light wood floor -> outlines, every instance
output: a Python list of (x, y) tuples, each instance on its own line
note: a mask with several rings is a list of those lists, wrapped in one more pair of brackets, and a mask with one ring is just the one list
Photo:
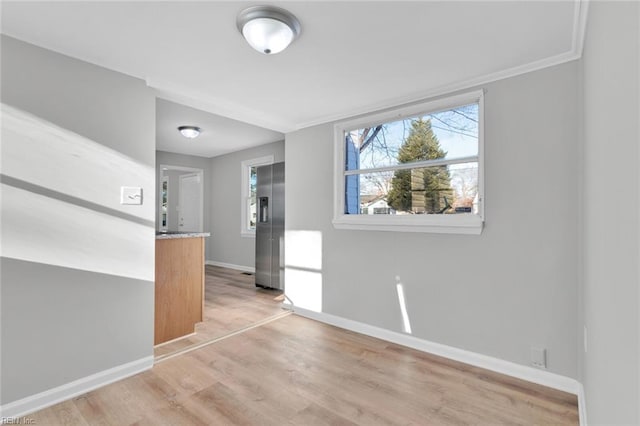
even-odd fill
[(196, 334), (185, 338), (157, 346), (154, 350), (155, 358), (159, 359), (202, 343), (251, 326), (282, 314), (288, 313), (281, 306), (281, 291), (260, 289), (255, 286), (254, 275), (246, 275), (239, 271), (231, 269), (207, 265), (205, 269), (205, 300), (204, 321), (195, 325)]
[(387, 425), (410, 424), (419, 425), (578, 424), (577, 402), (575, 396), (333, 327), (294, 315), (290, 315), (259, 327), (156, 364), (153, 369), (28, 416), (38, 424), (47, 425), (285, 425)]

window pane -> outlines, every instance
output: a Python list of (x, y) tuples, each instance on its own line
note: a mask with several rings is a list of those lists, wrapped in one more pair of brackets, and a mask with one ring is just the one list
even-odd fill
[(250, 166), (250, 171), (249, 186), (250, 186), (249, 190), (250, 196), (255, 197), (256, 192), (257, 176), (257, 167), (253, 166), (251, 168)]
[[(367, 173), (349, 176), (352, 180), (352, 188), (357, 188), (357, 191), (347, 191), (347, 199), (345, 205), (345, 214), (383, 214), (387, 215), (418, 214), (461, 214), (466, 213), (477, 214), (478, 166), (477, 162), (461, 164), (383, 172)], [(357, 208), (349, 208), (354, 204)]]
[(168, 181), (166, 177), (162, 182), (162, 198), (161, 202), (162, 206), (161, 219), (161, 227), (166, 229), (167, 225), (167, 218), (168, 210), (167, 212), (168, 200)]
[(166, 180), (165, 179), (162, 183), (162, 206), (166, 208), (168, 200), (168, 181)]
[(257, 211), (256, 204), (257, 204), (256, 197), (257, 172), (257, 168), (254, 166), (250, 167), (249, 186), (249, 196), (248, 218), (249, 222), (248, 225), (248, 229), (256, 229), (256, 224)]
[(478, 103), (467, 105), (444, 111), (386, 123), (376, 126), (352, 130), (345, 133), (345, 170), (353, 170), (383, 167), (412, 162), (445, 158), (454, 159), (478, 155)]
[(252, 198), (250, 203), (249, 220), (249, 229), (255, 229), (256, 227), (256, 216), (257, 218), (256, 209), (256, 202), (255, 198), (256, 197)]

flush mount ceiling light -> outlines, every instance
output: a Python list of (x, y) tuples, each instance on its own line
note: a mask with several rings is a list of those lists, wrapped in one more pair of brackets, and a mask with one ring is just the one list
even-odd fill
[(198, 137), (201, 132), (201, 128), (194, 126), (182, 126), (178, 127), (178, 129), (183, 136), (187, 138), (192, 139)]
[(237, 27), (252, 48), (260, 52), (266, 54), (274, 54), (283, 51), (300, 33), (300, 24), (296, 17), (289, 12), (283, 9), (271, 6), (256, 6), (243, 10), (237, 17)]

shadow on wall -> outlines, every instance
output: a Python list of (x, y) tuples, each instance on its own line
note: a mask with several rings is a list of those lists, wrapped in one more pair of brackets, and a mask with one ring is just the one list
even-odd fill
[(323, 305), (322, 256), (322, 233), (318, 231), (294, 230), (286, 230), (285, 235), (285, 295), (293, 306), (316, 312), (322, 312)]
[[(2, 257), (149, 281), (153, 281), (153, 270), (148, 267), (153, 261), (154, 207), (154, 170), (102, 145), (2, 103)], [(144, 205), (120, 206), (120, 187), (133, 185), (143, 187)]]

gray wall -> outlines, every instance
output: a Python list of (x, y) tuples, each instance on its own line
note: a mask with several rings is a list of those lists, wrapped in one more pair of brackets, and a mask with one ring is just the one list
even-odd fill
[[(481, 236), (335, 230), (332, 226), (333, 174), (333, 127), (330, 123), (286, 134), (286, 226), (287, 232), (286, 263), (308, 252), (307, 263), (292, 269), (287, 266), (286, 287), (321, 285), (322, 311), (331, 314), (399, 332), (404, 329), (396, 290), (396, 275), (404, 285), (408, 313), (414, 336), (529, 366), (531, 346), (548, 348), (548, 371), (577, 378), (577, 257), (578, 161), (576, 156), (579, 121), (577, 110), (579, 83), (577, 79), (578, 63), (573, 62), (486, 85), (485, 107), (486, 189), (486, 226)], [(320, 245), (321, 259), (311, 258)]]
[[(5, 404), (104, 370), (152, 356), (153, 345), (154, 249), (154, 226), (155, 110), (154, 95), (141, 81), (6, 37), (2, 35), (1, 64), (2, 103), (16, 108), (15, 113), (3, 116), (2, 137), (2, 223), (1, 330), (2, 336), (1, 403)], [(145, 201), (142, 206), (120, 206), (120, 189), (122, 185), (143, 187)]]
[(284, 141), (282, 141), (211, 158), (211, 169), (212, 173), (211, 226), (212, 237), (208, 241), (210, 251), (207, 252), (207, 260), (253, 268), (255, 264), (255, 238), (241, 236), (241, 165), (242, 161), (270, 155), (274, 155), (274, 162), (284, 161)]
[[(165, 165), (180, 166), (185, 167), (198, 168), (204, 170), (204, 183), (203, 190), (204, 194), (203, 201), (204, 209), (203, 224), (204, 232), (211, 232), (211, 196), (212, 192), (211, 179), (211, 159), (209, 158), (179, 154), (162, 151), (156, 151), (156, 162), (157, 166), (156, 173), (156, 178), (157, 188), (160, 188), (160, 174), (159, 165)], [(177, 176), (180, 173), (173, 172), (175, 180), (175, 185), (170, 182), (171, 186), (169, 196), (173, 206), (169, 214), (169, 220), (170, 230), (177, 230), (177, 213), (174, 206), (178, 203), (177, 194), (178, 183)], [(211, 236), (206, 241), (206, 260), (211, 252)], [(159, 209), (159, 205), (156, 205), (156, 228), (159, 229), (160, 224)]]
[(640, 5), (636, 2), (591, 2), (583, 60), (584, 108), (584, 219), (583, 223), (584, 245), (583, 279), (584, 324), (587, 328), (587, 354), (581, 352), (589, 424), (640, 424), (640, 283), (638, 266), (639, 254), (639, 171), (640, 111), (640, 65), (639, 39)]

